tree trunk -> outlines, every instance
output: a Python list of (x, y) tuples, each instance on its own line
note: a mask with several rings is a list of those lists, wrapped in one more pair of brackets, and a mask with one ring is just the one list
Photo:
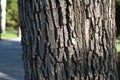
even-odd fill
[(25, 80), (117, 80), (116, 63), (116, 58), (115, 41), (116, 33), (115, 35), (116, 30), (115, 21), (115, 0), (18, 0), (19, 7), (20, 23), (22, 34), (23, 59), (25, 72)]
[(6, 29), (6, 0), (0, 0), (1, 12), (0, 16), (1, 20), (0, 18), (1, 24), (0, 23), (1, 28), (1, 32), (4, 33), (5, 33)]

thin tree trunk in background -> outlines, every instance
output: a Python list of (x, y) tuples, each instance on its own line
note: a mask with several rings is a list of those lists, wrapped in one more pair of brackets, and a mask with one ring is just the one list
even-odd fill
[(117, 80), (116, 63), (115, 39), (116, 36), (115, 31), (116, 33), (115, 18), (115, 0), (18, 0), (19, 7), (20, 23), (22, 36), (23, 58), (25, 74), (25, 80)]
[(5, 33), (6, 29), (6, 0), (2, 0), (0, 1), (1, 11), (0, 19), (1, 23), (0, 25), (1, 27), (1, 32), (4, 33)]
[[(1, 39), (1, 35), (2, 31), (1, 24), (0, 26), (0, 41)], [(1, 14), (1, 4), (0, 5), (0, 16)], [(1, 15), (0, 17), (0, 25), (1, 23)], [(1, 2), (1, 0), (0, 1)]]
[(18, 30), (17, 37), (20, 37), (21, 39), (21, 30), (19, 25)]

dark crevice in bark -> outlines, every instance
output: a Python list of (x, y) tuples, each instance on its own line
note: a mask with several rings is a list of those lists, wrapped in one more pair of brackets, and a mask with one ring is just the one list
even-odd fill
[[(65, 69), (66, 74), (65, 72), (67, 80), (69, 80), (71, 77), (71, 73), (70, 75), (71, 71), (70, 73), (71, 69), (70, 62), (71, 61), (69, 53), (68, 46), (67, 47), (65, 43), (64, 42), (64, 46), (66, 46), (65, 49), (65, 53), (67, 57), (67, 61), (64, 61)], [(71, 38), (70, 25), (71, 24), (70, 19), (70, 11), (69, 10), (70, 4), (69, 0), (66, 0), (66, 26), (65, 26), (67, 30), (68, 33), (69, 33), (68, 36), (69, 40)], [(65, 28), (63, 32), (64, 36), (62, 37), (64, 37), (64, 41), (66, 41), (65, 38), (66, 40), (65, 34), (68, 34), (67, 33), (65, 33)], [(70, 42), (69, 44), (71, 44)]]
[[(70, 33), (70, 14), (69, 7), (70, 5), (69, 0), (66, 0), (66, 22), (67, 20), (66, 25), (68, 33)], [(69, 40), (70, 38), (70, 34), (68, 34), (69, 36)]]
[[(47, 12), (48, 11), (44, 10), (45, 12), (45, 20), (46, 22), (44, 28), (45, 26), (44, 31), (44, 36), (46, 44), (47, 44), (48, 40), (49, 40), (48, 37), (48, 30), (49, 24), (47, 23), (49, 22), (48, 19), (47, 15), (48, 17)], [(46, 48), (46, 47), (45, 46), (45, 48)]]
[[(58, 37), (57, 27), (59, 27), (55, 25), (55, 19), (53, 18), (56, 18), (52, 15), (54, 15), (53, 10), (55, 10), (56, 8), (56, 11), (58, 7), (52, 8), (52, 2), (53, 1), (49, 0), (50, 8), (52, 18), (54, 29), (55, 41), (57, 41)], [(56, 5), (58, 4), (53, 4)], [(57, 3), (57, 2), (56, 1), (56, 3)]]
[(58, 15), (60, 28), (64, 25), (65, 25), (63, 22), (62, 8), (63, 8), (61, 5), (59, 0), (56, 0), (56, 4), (58, 9)]

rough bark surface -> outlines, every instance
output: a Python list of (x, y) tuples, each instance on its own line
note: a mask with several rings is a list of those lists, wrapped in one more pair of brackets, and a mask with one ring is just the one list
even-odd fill
[(25, 70), (25, 80), (117, 80), (116, 66), (115, 35), (116, 37), (115, 32), (116, 31), (115, 24), (115, 0), (18, 0), (19, 8), (20, 19), (20, 23), (22, 34), (23, 57), (24, 66)]

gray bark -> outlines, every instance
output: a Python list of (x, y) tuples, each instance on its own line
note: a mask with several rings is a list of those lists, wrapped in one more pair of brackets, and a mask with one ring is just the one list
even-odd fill
[(115, 37), (116, 28), (115, 23), (115, 0), (18, 0), (19, 8), (20, 21), (20, 25), (22, 33), (23, 58), (25, 74), (25, 80), (117, 80), (116, 63)]

